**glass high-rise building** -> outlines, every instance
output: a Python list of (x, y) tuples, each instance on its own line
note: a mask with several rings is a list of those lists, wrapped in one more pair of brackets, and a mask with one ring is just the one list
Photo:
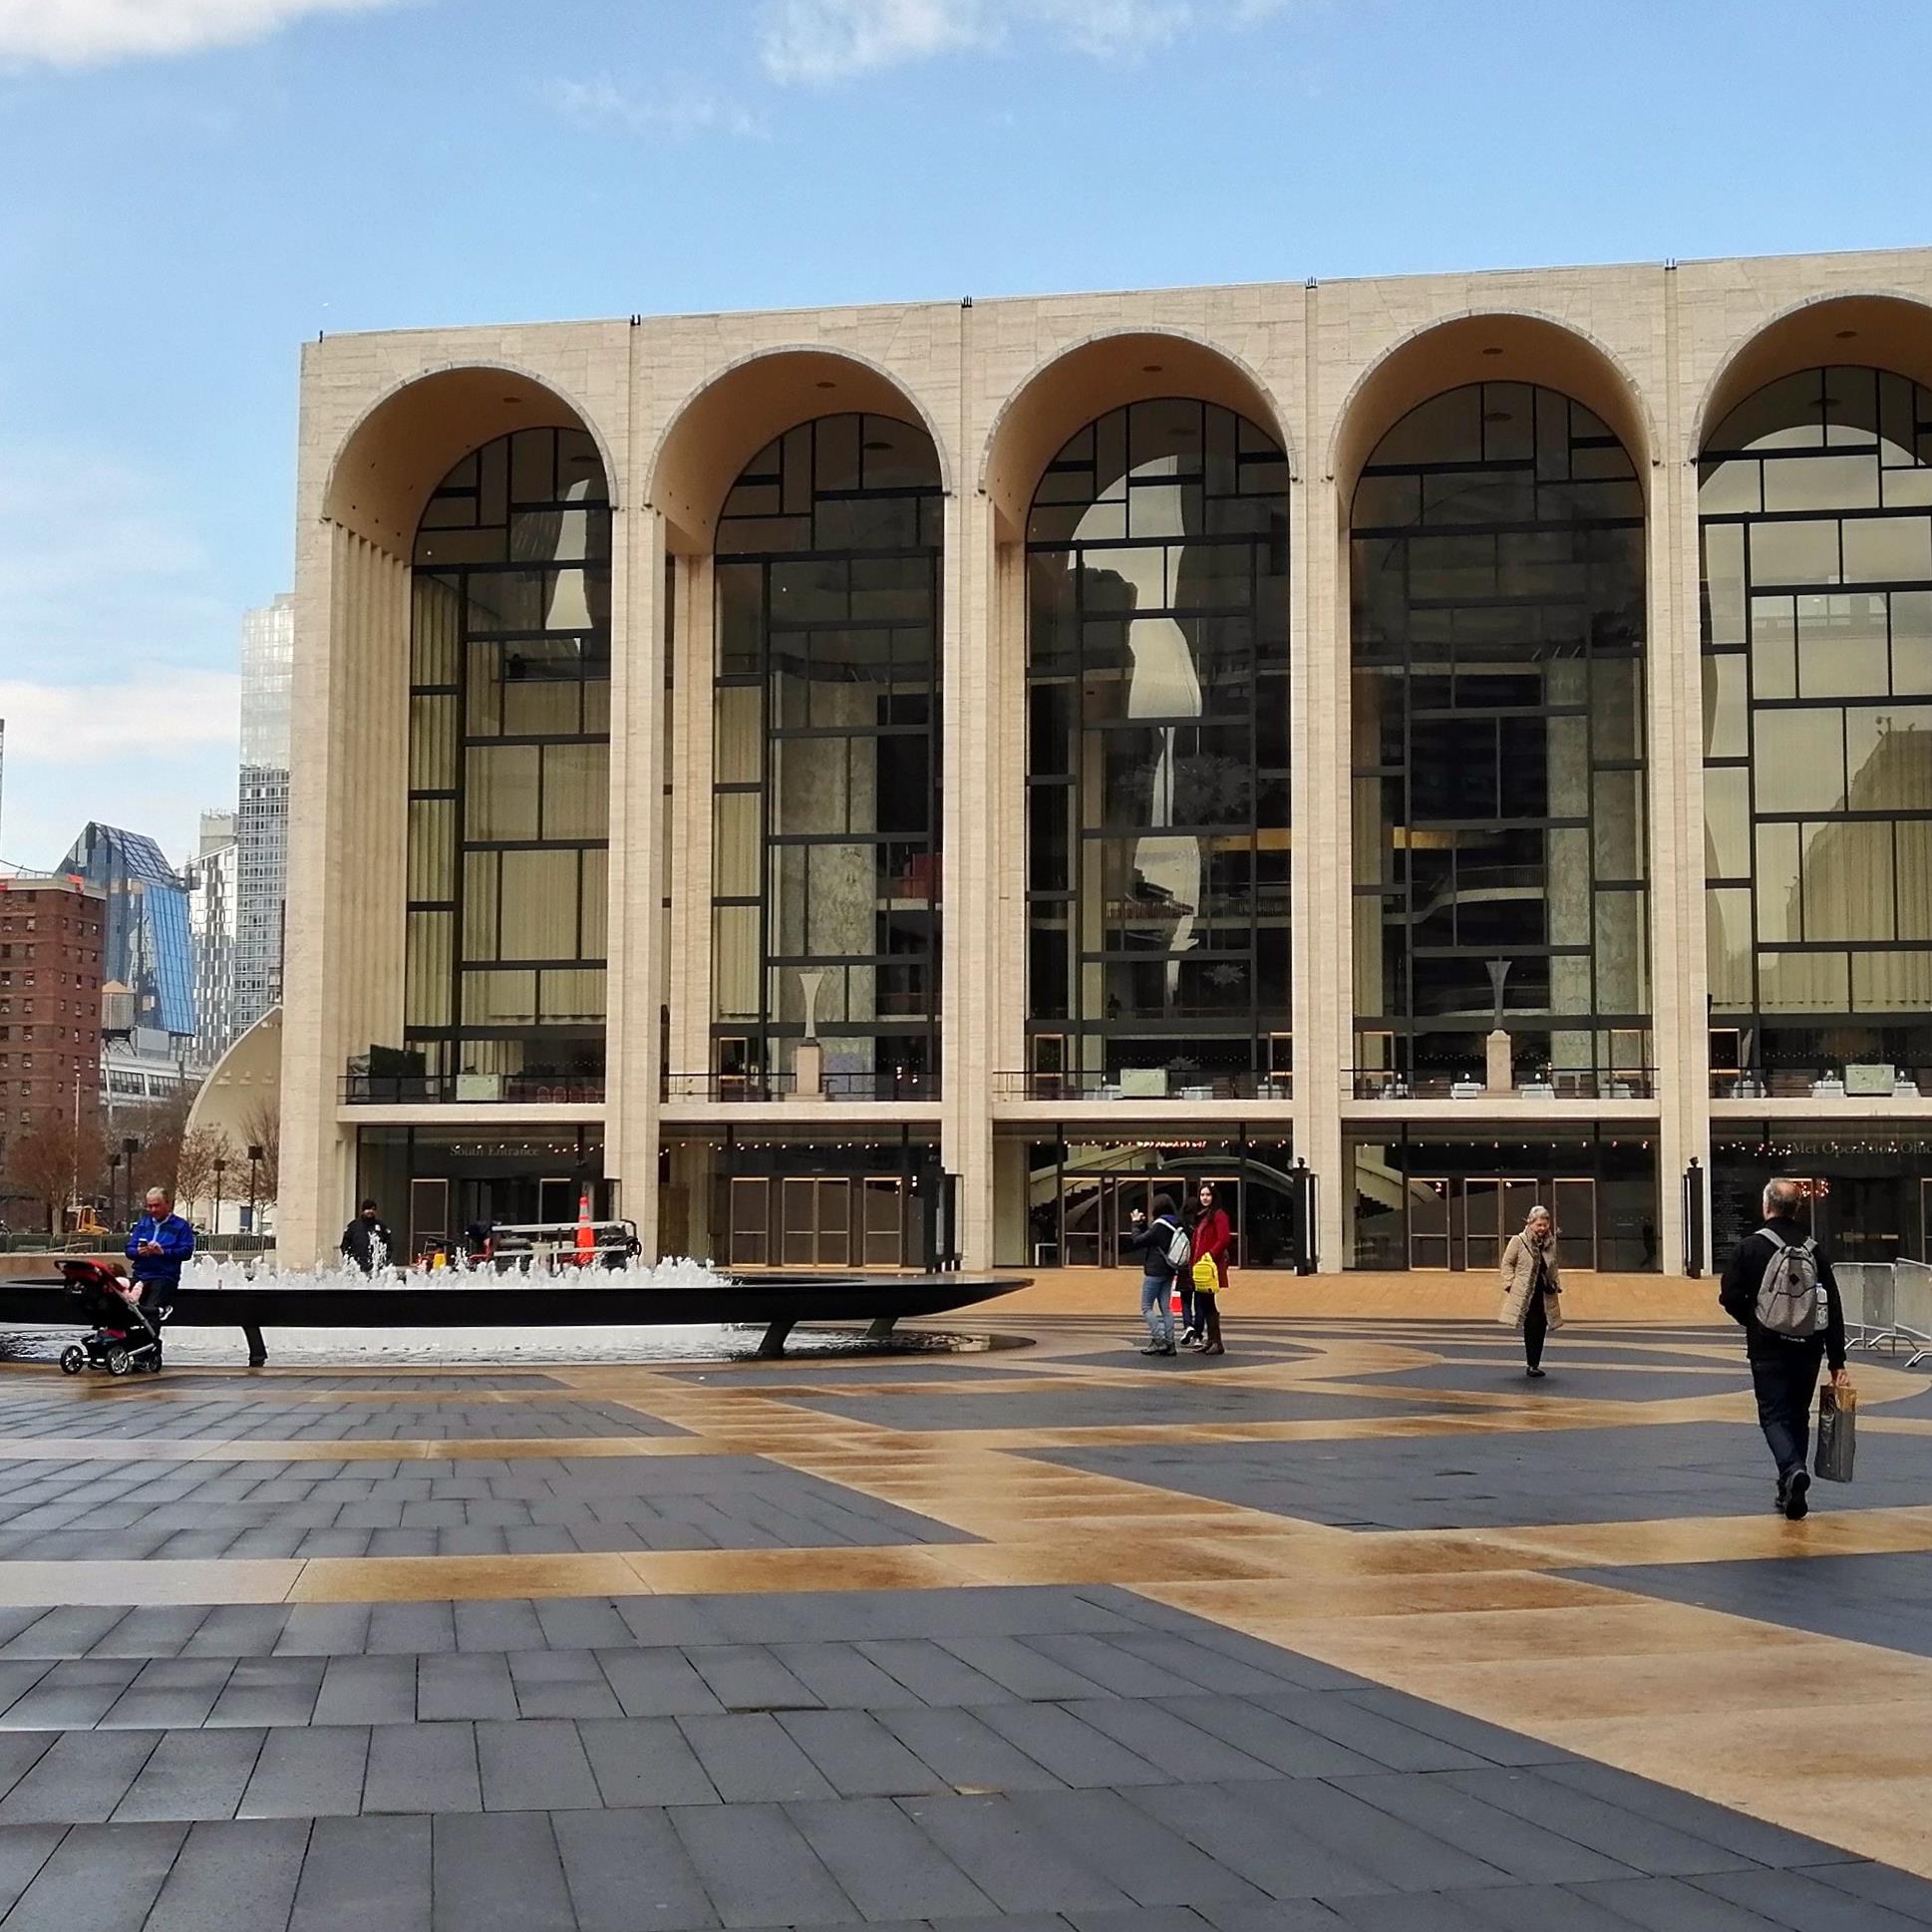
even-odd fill
[(236, 828), (234, 1015), (238, 1032), (280, 1001), (283, 904), (286, 888), (290, 745), (294, 643), (294, 599), (283, 593), (266, 606), (248, 611), (243, 619), (239, 790)]

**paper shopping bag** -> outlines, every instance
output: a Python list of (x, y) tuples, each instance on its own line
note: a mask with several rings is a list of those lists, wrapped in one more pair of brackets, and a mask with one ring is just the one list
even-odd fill
[(1814, 1472), (1821, 1479), (1850, 1483), (1854, 1471), (1856, 1399), (1853, 1391), (1841, 1391), (1827, 1385), (1820, 1394)]

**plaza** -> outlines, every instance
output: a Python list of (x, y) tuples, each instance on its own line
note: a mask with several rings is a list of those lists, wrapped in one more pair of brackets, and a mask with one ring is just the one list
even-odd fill
[(1932, 1411), (1922, 1378), (1865, 1363), (1862, 1479), (1800, 1524), (1774, 1516), (1734, 1336), (1667, 1323), (1574, 1324), (1555, 1339), (1549, 1379), (1526, 1394), (1512, 1338), (1486, 1325), (1242, 1315), (1223, 1361), (1144, 1362), (1124, 1345), (1126, 1314), (1050, 1307), (1037, 1288), (968, 1332), (1034, 1336), (1034, 1346), (849, 1361), (291, 1368), (247, 1375), (176, 1363), (160, 1382), (66, 1384), (42, 1365), (0, 1368), (0, 1925), (28, 1928), (577, 1932), (883, 1925), (1021, 1932), (1497, 1932), (1504, 1928), (1900, 1932), (1932, 1922), (1932, 1861), (1923, 1808), (1932, 1660), (1922, 1609), (1932, 1545)]
[(1909, 250), (327, 336), (305, 348), (297, 514), (296, 705), (282, 1070), (282, 1253), (305, 1264), (371, 1193), (417, 1255), (478, 1220), (562, 1220), (584, 1192), (660, 1252), (743, 1270), (918, 1266), (926, 1201), (950, 1184), (964, 1265), (1042, 1272), (1112, 1269), (1132, 1210), (1182, 1181), (1217, 1183), (1246, 1268), (1484, 1276), (1532, 1199), (1554, 1206), (1572, 1272), (1679, 1277), (1728, 1253), (1769, 1169), (1804, 1178), (1815, 1224), (1844, 1259), (1927, 1259), (1932, 967), (1932, 252)]

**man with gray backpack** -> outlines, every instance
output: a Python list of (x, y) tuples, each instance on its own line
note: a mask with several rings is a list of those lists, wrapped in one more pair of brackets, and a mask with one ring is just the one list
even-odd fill
[(1796, 1219), (1804, 1196), (1797, 1180), (1772, 1179), (1763, 1191), (1764, 1227), (1741, 1241), (1725, 1273), (1719, 1300), (1727, 1313), (1744, 1327), (1761, 1427), (1778, 1468), (1776, 1507), (1790, 1520), (1807, 1514), (1809, 1416), (1822, 1362), (1828, 1358), (1835, 1386), (1848, 1387), (1842, 1305), (1829, 1261)]

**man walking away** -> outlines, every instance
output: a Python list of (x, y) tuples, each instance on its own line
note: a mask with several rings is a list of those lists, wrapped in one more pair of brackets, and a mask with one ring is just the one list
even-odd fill
[(347, 1225), (339, 1245), (341, 1254), (366, 1275), (372, 1276), (387, 1265), (394, 1251), (390, 1231), (380, 1218), (378, 1204), (372, 1197), (363, 1200), (357, 1217)]
[(178, 1289), (182, 1264), (195, 1251), (192, 1225), (174, 1212), (171, 1194), (160, 1187), (151, 1187), (145, 1197), (145, 1211), (131, 1231), (126, 1248), (141, 1307), (156, 1327), (158, 1367), (161, 1355), (161, 1327)]
[(1154, 1220), (1147, 1224), (1140, 1209), (1132, 1210), (1130, 1231), (1121, 1244), (1127, 1253), (1138, 1252), (1142, 1258), (1140, 1308), (1150, 1334), (1149, 1344), (1139, 1352), (1148, 1356), (1174, 1356), (1176, 1352), (1170, 1305), (1173, 1282), (1190, 1266), (1191, 1240), (1180, 1223), (1173, 1197), (1163, 1193), (1154, 1198)]
[(1741, 1241), (1726, 1271), (1719, 1298), (1726, 1312), (1744, 1328), (1761, 1426), (1777, 1467), (1776, 1507), (1790, 1520), (1807, 1515), (1809, 1415), (1822, 1361), (1828, 1358), (1835, 1386), (1848, 1389), (1842, 1305), (1829, 1261), (1796, 1220), (1803, 1196), (1798, 1181), (1780, 1178), (1768, 1183), (1763, 1194), (1764, 1227)]

